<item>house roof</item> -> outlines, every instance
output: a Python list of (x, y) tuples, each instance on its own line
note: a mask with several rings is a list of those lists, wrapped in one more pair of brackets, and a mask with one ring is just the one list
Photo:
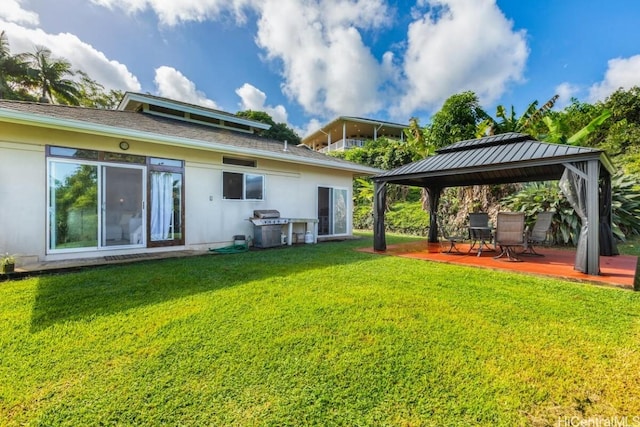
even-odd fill
[(340, 116), (309, 135), (302, 139), (302, 143), (310, 147), (327, 145), (328, 133), (331, 137), (331, 142), (341, 140), (343, 136), (343, 130), (346, 130), (346, 138), (365, 139), (373, 139), (374, 133), (379, 137), (384, 136), (398, 139), (402, 137), (403, 131), (408, 125), (373, 119), (345, 116)]
[(396, 168), (373, 177), (375, 181), (426, 187), (433, 186), (441, 188), (459, 186), (554, 180), (560, 179), (567, 163), (595, 159), (599, 159), (609, 172), (615, 171), (604, 151), (590, 148), (556, 144), (538, 141), (528, 135), (514, 132), (458, 142), (438, 150), (436, 155)]
[(0, 121), (78, 132), (177, 146), (262, 158), (266, 158), (294, 163), (349, 171), (356, 174), (371, 175), (381, 172), (380, 170), (322, 154), (304, 147), (288, 146), (285, 152), (283, 142), (262, 138), (254, 135), (158, 115), (132, 111), (99, 109), (29, 102), (0, 100)]

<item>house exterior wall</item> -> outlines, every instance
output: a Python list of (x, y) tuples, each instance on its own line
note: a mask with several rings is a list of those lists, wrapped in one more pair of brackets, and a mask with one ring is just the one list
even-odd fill
[[(185, 191), (185, 249), (203, 249), (228, 245), (236, 234), (253, 235), (253, 225), (248, 219), (255, 209), (278, 209), (283, 217), (317, 218), (317, 195), (319, 186), (346, 188), (351, 201), (353, 175), (349, 172), (252, 157), (257, 160), (257, 168), (222, 164), (223, 153), (173, 146), (161, 145), (127, 139), (130, 147), (126, 154), (183, 160), (185, 165), (184, 175)], [(181, 247), (103, 249), (98, 251), (48, 254), (46, 249), (47, 195), (47, 168), (46, 145), (125, 153), (119, 147), (121, 138), (3, 123), (0, 129), (0, 250), (18, 255), (18, 265), (29, 260), (54, 260), (180, 249)], [(222, 175), (224, 171), (260, 174), (264, 176), (265, 188), (264, 201), (223, 200)], [(229, 153), (228, 157), (244, 157)]]

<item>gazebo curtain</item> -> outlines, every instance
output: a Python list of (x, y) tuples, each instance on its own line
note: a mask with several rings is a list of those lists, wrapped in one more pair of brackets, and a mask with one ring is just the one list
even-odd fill
[(607, 256), (618, 255), (619, 253), (616, 242), (611, 227), (612, 203), (611, 178), (610, 174), (606, 174), (600, 186), (600, 205), (599, 226), (599, 240), (600, 246), (599, 251), (600, 255)]
[(587, 178), (587, 162), (581, 162), (572, 164), (581, 174), (568, 168), (566, 168), (560, 180), (559, 185), (561, 190), (566, 197), (581, 220), (582, 225), (579, 235), (574, 269), (583, 273), (587, 272), (587, 256), (588, 240), (587, 235), (589, 227), (587, 213)]

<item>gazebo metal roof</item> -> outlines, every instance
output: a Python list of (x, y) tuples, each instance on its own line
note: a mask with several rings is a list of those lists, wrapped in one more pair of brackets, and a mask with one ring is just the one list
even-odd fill
[(603, 151), (590, 148), (556, 144), (538, 141), (525, 134), (512, 132), (477, 139), (461, 141), (437, 150), (437, 154), (383, 173), (373, 177), (374, 181), (425, 187), (435, 185), (442, 188), (446, 187), (474, 185), (557, 180), (562, 176), (567, 162), (572, 162), (599, 159), (606, 169), (612, 172), (614, 168)]

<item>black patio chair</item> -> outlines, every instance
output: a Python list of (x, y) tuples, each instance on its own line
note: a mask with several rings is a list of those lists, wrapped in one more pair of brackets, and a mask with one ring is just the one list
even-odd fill
[(449, 247), (445, 250), (442, 250), (443, 253), (450, 253), (463, 254), (456, 245), (458, 243), (462, 243), (469, 239), (462, 234), (455, 232), (451, 233), (447, 227), (442, 224), (438, 222), (438, 229), (440, 233), (442, 239), (441, 244), (449, 243)]
[(494, 240), (493, 230), (489, 224), (489, 218), (488, 213), (482, 212), (477, 213), (469, 213), (469, 237), (471, 241), (469, 252), (475, 248), (478, 244), (478, 256), (480, 256), (484, 247), (488, 250), (492, 251), (496, 250), (488, 245)]

